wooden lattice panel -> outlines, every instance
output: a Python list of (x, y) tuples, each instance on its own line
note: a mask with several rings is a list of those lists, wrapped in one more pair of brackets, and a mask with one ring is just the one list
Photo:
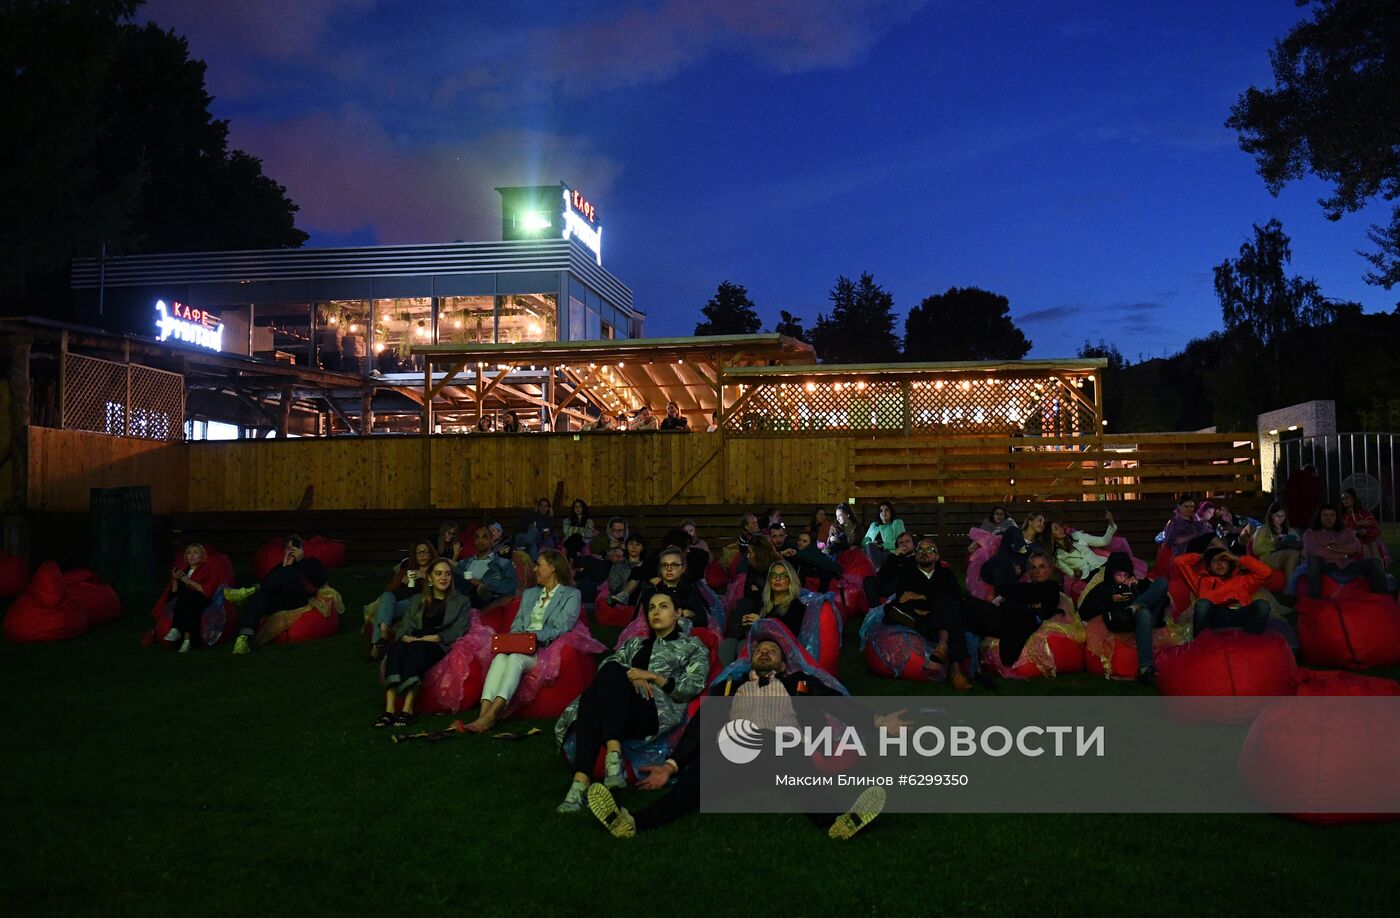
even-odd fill
[(156, 440), (175, 441), (184, 439), (184, 380), (182, 375), (138, 365), (127, 364), (70, 353), (64, 355), (64, 375), (62, 385), (62, 424), (64, 428)]

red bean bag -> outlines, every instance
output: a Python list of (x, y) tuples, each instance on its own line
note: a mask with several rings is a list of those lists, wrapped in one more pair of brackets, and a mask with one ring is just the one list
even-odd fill
[(605, 602), (600, 602), (595, 605), (594, 612), (594, 619), (598, 625), (621, 628), (626, 627), (636, 616), (637, 608), (632, 605), (615, 605)]
[(304, 542), (306, 556), (317, 559), (328, 569), (342, 567), (346, 563), (347, 555), (347, 546), (343, 541), (327, 539), (317, 534)]
[(928, 664), (928, 644), (922, 636), (908, 629), (883, 626), (874, 629), (865, 644), (865, 657), (867, 666), (874, 675), (884, 678), (920, 682), (942, 682), (946, 677), (946, 669), (940, 664)]
[(1003, 662), (1000, 653), (1000, 640), (995, 638), (984, 640), (981, 647), (982, 664), (1005, 678), (1026, 679), (1081, 672), (1085, 669), (1084, 642), (1086, 633), (1085, 626), (1077, 619), (1071, 620), (1060, 613), (1044, 623), (1027, 641), (1015, 663), (1008, 667)]
[(707, 584), (717, 593), (723, 595), (729, 583), (729, 576), (723, 565), (715, 559), (707, 565), (704, 577)]
[(453, 713), (474, 707), (480, 702), (486, 673), (490, 660), (490, 631), (480, 626), (479, 617), (463, 637), (459, 638), (447, 655), (426, 674), (417, 699), (416, 710), (422, 714)]
[(1368, 676), (1342, 671), (1323, 671), (1303, 669), (1299, 671), (1300, 680), (1297, 691), (1297, 696), (1400, 696), (1400, 682), (1390, 679)]
[(62, 573), (56, 563), (48, 561), (39, 566), (24, 593), (9, 606), (2, 630), (6, 639), (15, 642), (37, 642), (65, 640), (80, 636), (87, 631), (88, 623), (80, 605), (68, 592)]
[(83, 611), (89, 626), (108, 623), (121, 617), (121, 603), (114, 588), (101, 582), (93, 572), (87, 569), (74, 569), (63, 574), (68, 593)]
[[(833, 676), (839, 677), (842, 626), (843, 620), (834, 603), (829, 597), (823, 597), (816, 611), (810, 607), (804, 619), (801, 636), (805, 647), (817, 660), (820, 666)], [(817, 616), (814, 630), (808, 620), (815, 614)], [(815, 633), (816, 643), (813, 647), (810, 638)]]
[[(1102, 617), (1097, 617), (1086, 624), (1086, 640), (1083, 650), (1086, 671), (1094, 675), (1123, 679), (1135, 678), (1138, 670), (1138, 659), (1135, 633), (1111, 633)], [(1164, 648), (1174, 645), (1168, 628), (1163, 627), (1153, 631), (1154, 654)]]
[(284, 539), (273, 539), (263, 544), (255, 553), (252, 560), (252, 569), (255, 580), (260, 580), (282, 563), (284, 555)]
[(5, 552), (0, 552), (0, 598), (8, 598), (21, 595), (27, 587), (29, 582), (29, 574), (27, 562), (21, 557)]
[(1264, 806), (1306, 822), (1323, 825), (1400, 820), (1400, 727), (1400, 712), (1391, 700), (1355, 698), (1331, 703), (1321, 698), (1297, 698), (1280, 701), (1258, 715), (1242, 747), (1239, 763), (1240, 778)]
[(557, 679), (552, 684), (541, 686), (533, 698), (512, 712), (511, 716), (526, 719), (557, 719), (568, 705), (590, 685), (596, 674), (596, 662), (593, 656), (570, 645), (562, 648)]
[(344, 611), (343, 601), (337, 590), (325, 585), (305, 606), (292, 610), (273, 613), (264, 617), (259, 623), (255, 637), (255, 643), (260, 646), (272, 643), (298, 643), (330, 637), (339, 632), (340, 618)]
[(518, 612), (520, 604), (520, 594), (510, 597), (504, 597), (490, 604), (479, 612), (479, 618), (482, 624), (498, 632), (504, 633), (509, 631)]
[(1295, 695), (1298, 678), (1294, 657), (1285, 639), (1277, 633), (1252, 634), (1234, 630), (1210, 630), (1184, 645), (1164, 649), (1156, 655), (1156, 688), (1164, 696), (1207, 697), (1236, 697), (1242, 700), (1224, 704), (1218, 702), (1176, 706), (1172, 709), (1181, 720), (1245, 723), (1278, 696)]
[(1348, 588), (1339, 592), (1334, 600), (1309, 598), (1301, 589), (1297, 603), (1299, 640), (1303, 661), (1312, 665), (1364, 668), (1400, 664), (1400, 608), (1392, 597)]
[(1153, 579), (1167, 575), (1172, 568), (1173, 556), (1168, 545), (1164, 541), (1159, 547), (1153, 563), (1148, 573), (1148, 578)]

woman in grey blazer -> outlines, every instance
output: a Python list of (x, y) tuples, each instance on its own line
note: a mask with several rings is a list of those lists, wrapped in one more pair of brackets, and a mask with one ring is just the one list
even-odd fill
[(494, 656), (485, 678), (480, 715), (465, 729), (478, 734), (491, 728), (516, 692), (523, 674), (536, 666), (538, 652), (574, 627), (580, 615), (580, 593), (572, 584), (572, 572), (568, 560), (561, 551), (545, 549), (541, 552), (534, 568), (538, 585), (523, 591), (519, 608), (510, 630), (514, 633), (533, 632), (537, 639), (537, 655), (519, 654), (498, 654)]

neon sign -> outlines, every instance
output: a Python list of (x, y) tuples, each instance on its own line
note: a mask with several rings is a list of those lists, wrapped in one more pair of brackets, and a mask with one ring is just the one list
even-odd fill
[(220, 317), (208, 311), (190, 307), (177, 301), (173, 302), (168, 309), (164, 300), (158, 300), (155, 305), (158, 316), (156, 323), (159, 341), (163, 341), (172, 338), (216, 351), (221, 350), (223, 327)]
[(602, 227), (596, 225), (596, 208), (580, 194), (565, 186), (562, 189), (564, 204), (564, 227), (562, 233), (562, 239), (575, 238), (594, 254), (597, 264), (601, 267), (601, 239)]

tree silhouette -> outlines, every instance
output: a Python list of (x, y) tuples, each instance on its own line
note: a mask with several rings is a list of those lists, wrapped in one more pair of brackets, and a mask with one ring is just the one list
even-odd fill
[(927, 297), (910, 311), (906, 319), (904, 358), (911, 361), (947, 361), (1020, 360), (1031, 348), (1031, 342), (1010, 318), (1008, 298), (976, 287), (950, 287), (946, 292)]
[[(1275, 196), (1285, 184), (1311, 173), (1332, 186), (1332, 195), (1319, 201), (1328, 220), (1337, 220), (1379, 198), (1390, 202), (1400, 196), (1400, 56), (1400, 6), (1390, 0), (1299, 0), (1299, 4), (1316, 6), (1314, 17), (1295, 26), (1275, 47), (1270, 56), (1276, 85), (1270, 89), (1249, 88), (1233, 107), (1226, 125), (1239, 133), (1241, 149), (1255, 156), (1258, 171)], [(1390, 289), (1400, 281), (1400, 208), (1393, 207), (1389, 226), (1373, 225), (1368, 235), (1378, 250), (1364, 254), (1376, 270), (1365, 275), (1368, 282)]]
[(810, 343), (811, 331), (804, 328), (802, 318), (793, 314), (786, 310), (780, 310), (779, 320), (774, 327), (774, 331), (779, 334), (789, 336)]
[(757, 311), (744, 286), (725, 281), (720, 283), (715, 294), (701, 310), (705, 320), (696, 325), (694, 335), (699, 336), (754, 334), (760, 330), (762, 324)]
[(874, 282), (872, 275), (864, 271), (857, 282), (841, 275), (829, 295), (833, 307), (830, 315), (819, 314), (812, 332), (812, 343), (820, 360), (827, 363), (884, 363), (898, 360), (900, 343), (895, 333), (895, 320), (892, 295)]

